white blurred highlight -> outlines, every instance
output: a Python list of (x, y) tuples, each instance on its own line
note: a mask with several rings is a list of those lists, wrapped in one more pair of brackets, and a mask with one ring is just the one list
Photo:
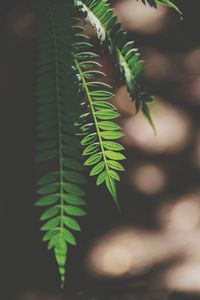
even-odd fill
[(183, 235), (181, 239), (185, 241), (184, 253), (184, 257), (180, 261), (168, 268), (160, 278), (164, 287), (171, 290), (175, 290), (185, 292), (193, 292), (200, 293), (200, 250), (199, 252), (200, 246), (200, 241), (199, 237), (200, 233), (199, 227), (198, 230), (194, 230)]
[(163, 281), (166, 288), (176, 290), (188, 292), (200, 292), (200, 257), (199, 260), (190, 262), (185, 262), (179, 265), (173, 267), (168, 270), (163, 278)]
[(125, 0), (124, 1), (120, 0), (114, 6), (116, 14), (118, 15), (119, 20), (127, 30), (132, 30), (147, 34), (155, 33), (161, 31), (164, 27), (166, 23), (166, 19), (168, 10), (165, 6), (158, 6), (158, 9), (151, 8), (147, 5), (145, 6), (141, 1)]
[(180, 260), (170, 266), (161, 274), (160, 274), (158, 279), (162, 284), (163, 288), (184, 292), (200, 292), (200, 238), (199, 240), (200, 232), (200, 191), (199, 190), (183, 195), (177, 198), (171, 199), (170, 203), (162, 205), (158, 213), (158, 218), (162, 228), (173, 238), (176, 244), (182, 245), (176, 253), (180, 256)]
[(194, 192), (182, 196), (172, 202), (161, 206), (158, 214), (158, 218), (162, 227), (176, 234), (188, 232), (192, 232), (198, 228), (200, 224), (200, 192)]
[(196, 74), (200, 75), (200, 48), (197, 48), (193, 50), (186, 54), (184, 61), (184, 63), (186, 70), (194, 74)]
[(128, 228), (120, 228), (115, 230), (104, 236), (92, 247), (87, 259), (86, 264), (87, 267), (91, 273), (97, 276), (112, 277), (121, 277), (125, 276), (136, 275), (147, 270), (154, 265), (155, 265), (174, 256), (179, 246), (174, 243), (173, 239), (171, 240), (170, 236), (156, 232), (140, 230), (127, 227)]
[(150, 105), (150, 109), (152, 117), (154, 121), (157, 131), (156, 137), (154, 136), (151, 128), (149, 124), (145, 119), (141, 112), (135, 116), (127, 120), (124, 124), (124, 129), (125, 135), (124, 142), (129, 145), (135, 146), (146, 152), (153, 153), (169, 153), (171, 154), (176, 153), (182, 150), (189, 144), (190, 140), (190, 134), (192, 129), (191, 122), (189, 118), (184, 112), (170, 104), (163, 101), (157, 98), (155, 102)]
[(166, 185), (167, 181), (167, 176), (163, 168), (155, 164), (149, 163), (141, 163), (141, 164), (137, 166), (132, 170), (130, 175), (131, 179), (131, 181), (138, 190), (145, 194), (153, 195), (158, 193), (161, 192)]

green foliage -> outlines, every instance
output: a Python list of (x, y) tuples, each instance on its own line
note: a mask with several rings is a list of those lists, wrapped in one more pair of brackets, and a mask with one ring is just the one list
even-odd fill
[[(82, 126), (81, 128), (84, 133), (84, 137), (81, 141), (81, 145), (84, 146), (83, 156), (88, 157), (83, 164), (91, 167), (90, 176), (97, 176), (96, 182), (97, 186), (104, 183), (110, 192), (116, 204), (118, 205), (116, 187), (116, 181), (120, 181), (120, 178), (113, 163), (117, 161), (125, 159), (125, 157), (120, 151), (124, 149), (122, 145), (113, 141), (122, 137), (123, 135), (120, 130), (120, 126), (113, 121), (120, 116), (117, 110), (109, 101), (113, 96), (112, 89), (109, 85), (104, 83), (102, 80), (105, 74), (95, 68), (100, 69), (101, 66), (96, 62), (97, 56), (92, 50), (92, 45), (88, 42), (88, 38), (82, 34), (77, 34), (77, 41), (74, 45), (74, 56), (75, 64), (84, 100), (85, 112), (81, 116), (82, 122)], [(122, 165), (118, 162), (118, 163), (123, 171)], [(82, 53), (86, 53), (83, 56)]]
[(148, 4), (147, 3), (151, 6), (157, 8), (158, 4), (163, 4), (171, 8), (176, 10), (178, 13), (182, 14), (178, 7), (171, 1), (167, 0), (141, 0), (144, 4)]
[(41, 219), (44, 223), (40, 230), (45, 232), (43, 240), (48, 242), (48, 249), (54, 249), (55, 257), (58, 265), (62, 283), (64, 282), (65, 276), (65, 267), (68, 249), (68, 245), (76, 245), (76, 240), (73, 231), (80, 231), (80, 224), (73, 218), (85, 215), (85, 211), (78, 206), (85, 205), (83, 198), (85, 193), (81, 186), (86, 182), (84, 177), (81, 173), (83, 166), (81, 156), (80, 137), (76, 134), (79, 132), (78, 127), (74, 126), (80, 114), (80, 107), (79, 96), (77, 93), (78, 85), (72, 72), (73, 58), (71, 48), (74, 41), (74, 33), (72, 29), (73, 21), (70, 15), (71, 9), (70, 5), (46, 0), (40, 3), (40, 32), (39, 43), (38, 76), (37, 91), (38, 97), (37, 120), (37, 129), (38, 143), (36, 160), (44, 164), (45, 174), (37, 182), (38, 187), (37, 192), (40, 196), (36, 203), (37, 206), (42, 206), (46, 210), (41, 214)]
[(117, 21), (117, 17), (113, 15), (113, 12), (107, 0), (75, 0), (75, 4), (77, 8), (83, 15), (87, 21), (91, 23), (91, 24), (95, 30), (100, 41), (111, 55), (115, 58), (116, 67), (117, 67), (122, 83), (126, 84), (129, 93), (136, 105), (137, 110), (141, 108), (154, 130), (155, 132), (155, 128), (148, 108), (148, 102), (152, 102), (152, 97), (147, 93), (142, 85), (142, 71), (143, 63), (139, 51), (135, 48), (135, 44), (133, 41), (129, 41), (128, 34), (121, 26)]
[[(112, 87), (104, 82), (105, 75), (101, 70), (101, 66), (98, 62), (98, 56), (93, 50), (88, 37), (84, 35), (82, 29), (77, 25), (78, 20), (72, 17), (77, 9), (86, 20), (91, 23), (96, 32), (102, 46), (114, 59), (120, 78), (127, 88), (138, 109), (141, 109), (153, 128), (153, 122), (150, 115), (148, 105), (152, 98), (145, 90), (142, 78), (142, 61), (133, 41), (129, 41), (127, 32), (124, 31), (114, 15), (107, 0), (66, 0), (35, 0), (35, 4), (39, 17), (38, 36), (37, 106), (37, 136), (38, 140), (36, 161), (40, 162), (42, 175), (37, 182), (37, 188), (38, 198), (36, 204), (43, 210), (40, 218), (43, 224), (40, 230), (44, 231), (43, 241), (48, 242), (48, 249), (53, 249), (59, 270), (62, 287), (65, 279), (65, 266), (67, 261), (68, 247), (77, 243), (74, 231), (81, 231), (79, 222), (76, 218), (87, 214), (82, 207), (86, 205), (84, 187), (86, 180), (81, 170), (86, 166), (90, 169), (90, 175), (95, 177), (97, 186), (104, 185), (111, 195), (115, 203), (119, 208), (116, 184), (120, 179), (119, 173), (125, 170), (121, 162), (125, 157), (123, 153), (124, 148), (118, 140), (123, 136), (121, 129), (116, 120), (120, 115), (116, 108), (110, 101), (113, 96)], [(141, 0), (156, 8), (158, 1), (177, 9), (169, 0)]]

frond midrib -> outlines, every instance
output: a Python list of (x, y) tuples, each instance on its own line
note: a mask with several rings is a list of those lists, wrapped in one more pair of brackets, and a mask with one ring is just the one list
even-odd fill
[(103, 158), (105, 163), (106, 169), (109, 175), (109, 168), (107, 163), (107, 159), (105, 154), (105, 150), (104, 148), (102, 139), (100, 131), (98, 126), (98, 122), (96, 117), (94, 108), (92, 100), (89, 89), (88, 90), (87, 83), (83, 74), (81, 67), (79, 65), (78, 60), (74, 57), (75, 64), (80, 75), (82, 83), (86, 93), (89, 103), (91, 110), (95, 125), (97, 132), (98, 137), (100, 144), (100, 145), (102, 152)]
[(64, 203), (63, 196), (63, 182), (64, 184), (63, 177), (63, 168), (62, 141), (62, 122), (61, 115), (60, 110), (61, 112), (60, 87), (60, 83), (58, 75), (59, 74), (58, 67), (58, 47), (57, 43), (56, 30), (54, 24), (54, 17), (51, 9), (50, 2), (51, 1), (47, 0), (49, 12), (50, 14), (50, 19), (52, 34), (54, 47), (55, 61), (55, 71), (56, 91), (56, 101), (57, 105), (58, 125), (58, 145), (59, 149), (58, 153), (59, 166), (60, 172), (59, 170), (60, 186), (60, 210), (61, 208), (60, 217), (61, 221), (60, 222), (60, 231), (62, 231), (64, 227), (63, 221), (64, 211), (63, 207)]

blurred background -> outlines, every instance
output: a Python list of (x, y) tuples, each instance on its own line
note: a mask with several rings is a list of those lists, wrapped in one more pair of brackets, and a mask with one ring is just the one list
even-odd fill
[[(108, 81), (114, 85), (116, 95), (113, 101), (120, 111), (122, 116), (120, 120), (125, 136), (122, 141), (126, 148), (127, 159), (125, 163), (126, 171), (123, 175), (118, 188), (122, 213), (117, 212), (109, 195), (103, 190), (95, 188), (92, 179), (88, 185), (88, 216), (81, 219), (82, 233), (78, 235), (78, 247), (70, 249), (65, 292), (59, 292), (59, 280), (53, 254), (47, 251), (45, 244), (41, 242), (41, 237), (39, 220), (40, 210), (34, 207), (37, 167), (34, 162), (35, 148), (35, 98), (34, 94), (36, 62), (36, 18), (29, 2), (20, 0), (2, 0), (0, 11), (0, 55), (1, 145), (0, 223), (1, 243), (0, 252), (0, 272), (1, 282), (0, 293), (3, 299), (32, 300), (59, 300), (63, 299), (98, 300), (129, 300), (200, 299), (200, 36), (198, 29), (200, 25), (198, 0), (184, 0), (174, 1), (183, 12), (183, 19), (174, 11), (162, 6), (156, 10), (134, 0), (126, 0), (112, 1), (113, 7), (121, 22), (141, 51), (145, 63), (144, 68), (145, 79), (150, 91), (155, 95), (156, 100), (150, 107), (157, 130), (156, 137), (141, 113), (136, 114), (125, 87), (118, 82), (109, 58), (102, 54), (100, 60), (104, 65), (104, 70), (108, 75)], [(97, 45), (93, 31), (88, 25), (84, 28)]]

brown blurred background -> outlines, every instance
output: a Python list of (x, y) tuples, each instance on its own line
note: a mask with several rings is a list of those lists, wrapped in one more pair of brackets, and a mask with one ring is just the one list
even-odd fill
[[(135, 110), (124, 87), (117, 81), (108, 58), (103, 54), (100, 59), (108, 76), (108, 80), (115, 86), (116, 96), (112, 101), (119, 109), (122, 115), (120, 122), (126, 135), (122, 141), (126, 147), (127, 160), (125, 164), (126, 169), (118, 189), (122, 215), (118, 212), (108, 194), (103, 189), (96, 189), (91, 179), (88, 185), (88, 216), (81, 221), (83, 231), (78, 237), (78, 247), (70, 248), (66, 289), (63, 293), (59, 293), (59, 280), (53, 254), (47, 251), (46, 245), (41, 242), (41, 237), (39, 219), (40, 211), (33, 206), (35, 199), (35, 180), (37, 171), (34, 161), (35, 149), (35, 100), (34, 93), (36, 62), (36, 20), (30, 2), (17, 0), (2, 0), (0, 11), (0, 54), (1, 148), (0, 221), (1, 240), (0, 267), (1, 282), (0, 293), (3, 299), (34, 300), (76, 299), (105, 300), (110, 299), (127, 300), (200, 299), (200, 37), (199, 0), (184, 0), (174, 1), (183, 12), (183, 19), (175, 12), (162, 6), (157, 10), (144, 6), (141, 1), (131, 0), (112, 1), (115, 12), (140, 49), (145, 62), (144, 71), (147, 85), (152, 93), (156, 95), (156, 101), (150, 106), (157, 131), (156, 137), (141, 113), (135, 115)], [(86, 26), (87, 32), (93, 37), (92, 28)]]

